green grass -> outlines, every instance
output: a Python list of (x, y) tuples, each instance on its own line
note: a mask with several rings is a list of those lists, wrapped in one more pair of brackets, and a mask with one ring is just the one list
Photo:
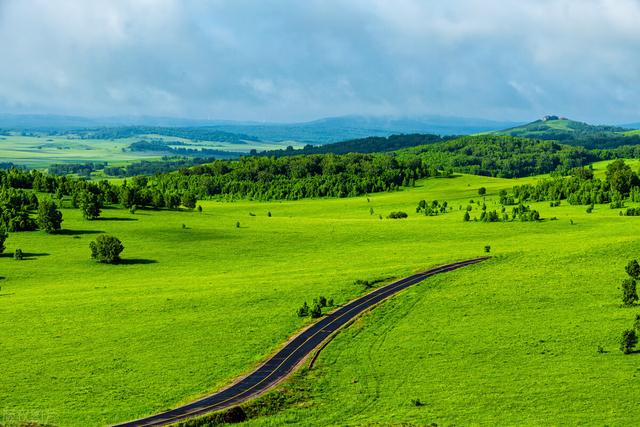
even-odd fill
[[(7, 242), (9, 254), (19, 247), (26, 253), (40, 254), (19, 262), (6, 255), (0, 259), (0, 337), (1, 351), (0, 413), (16, 413), (61, 426), (106, 425), (165, 409), (211, 391), (252, 368), (305, 323), (294, 315), (299, 304), (322, 294), (342, 303), (364, 292), (353, 280), (398, 277), (439, 264), (481, 255), (484, 245), (491, 244), (494, 260), (434, 278), (395, 297), (339, 335), (321, 354), (317, 368), (296, 378), (296, 386), (311, 389), (305, 402), (270, 417), (254, 419), (249, 424), (281, 425), (288, 422), (306, 425), (391, 423), (402, 422), (450, 424), (632, 424), (640, 415), (640, 389), (636, 386), (640, 356), (623, 356), (617, 349), (617, 337), (639, 310), (619, 308), (619, 284), (627, 258), (640, 255), (640, 218), (618, 217), (618, 212), (598, 205), (591, 215), (581, 206), (534, 204), (549, 221), (538, 223), (463, 223), (459, 207), (478, 197), (477, 189), (484, 185), (491, 209), (500, 189), (536, 179), (508, 180), (463, 175), (455, 178), (423, 180), (416, 188), (366, 197), (285, 202), (202, 202), (204, 213), (190, 212), (104, 210), (103, 217), (126, 220), (84, 221), (76, 210), (64, 210), (66, 234), (12, 233)], [(89, 261), (88, 244), (101, 231), (121, 237), (129, 264), (110, 266)], [(414, 214), (418, 200), (447, 199), (455, 211), (435, 218)], [(410, 213), (407, 220), (377, 219), (399, 209)], [(425, 406), (413, 406), (410, 399), (421, 399)], [(608, 352), (596, 353), (599, 344)]]

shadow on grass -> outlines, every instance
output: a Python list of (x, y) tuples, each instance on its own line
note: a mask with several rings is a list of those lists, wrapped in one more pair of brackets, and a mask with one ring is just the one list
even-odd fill
[(124, 265), (139, 265), (154, 264), (158, 262), (156, 260), (148, 259), (130, 258), (126, 258), (128, 259), (120, 259), (117, 264)]
[(54, 234), (61, 235), (76, 236), (80, 235), (89, 234), (97, 234), (104, 233), (104, 231), (98, 230), (75, 230), (63, 229), (58, 231)]
[(95, 221), (138, 221), (138, 219), (137, 218), (123, 217), (99, 217), (94, 220)]

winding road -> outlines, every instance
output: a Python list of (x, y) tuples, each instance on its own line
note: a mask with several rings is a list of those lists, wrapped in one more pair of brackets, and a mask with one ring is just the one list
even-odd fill
[(441, 266), (407, 277), (379, 288), (335, 310), (291, 339), (285, 346), (254, 371), (226, 388), (215, 393), (179, 407), (161, 413), (136, 420), (118, 424), (113, 427), (123, 427), (162, 426), (214, 411), (237, 405), (266, 392), (285, 378), (316, 349), (320, 348), (327, 339), (339, 329), (363, 312), (390, 296), (431, 276), (481, 262), (489, 257), (480, 257)]

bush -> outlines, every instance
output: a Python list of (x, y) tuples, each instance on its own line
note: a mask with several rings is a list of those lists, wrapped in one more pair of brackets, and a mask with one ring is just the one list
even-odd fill
[(322, 307), (319, 303), (315, 303), (317, 304), (314, 304), (309, 313), (312, 318), (318, 318), (322, 316)]
[(625, 354), (629, 354), (633, 352), (638, 340), (636, 333), (633, 329), (629, 329), (624, 331), (621, 338), (620, 343), (620, 350)]
[(299, 317), (305, 317), (309, 315), (309, 307), (306, 301), (303, 304), (296, 312)]
[(14, 259), (17, 260), (23, 260), (24, 255), (21, 249), (16, 249), (14, 253)]
[(99, 235), (95, 241), (90, 243), (91, 257), (102, 263), (107, 263), (112, 264), (117, 263), (120, 259), (120, 253), (123, 251), (124, 247), (119, 239), (113, 236), (107, 235)]
[(463, 222), (467, 222), (470, 221), (470, 215), (468, 211), (465, 211), (465, 213), (463, 217)]
[(484, 248), (484, 252), (486, 253), (490, 253), (491, 247), (490, 245), (486, 245)]
[(359, 286), (363, 286), (367, 288), (370, 288), (372, 285), (369, 281), (360, 279), (354, 281), (354, 285)]
[(396, 212), (391, 212), (387, 217), (387, 218), (392, 219), (401, 219), (409, 217), (407, 216), (409, 215), (405, 212), (400, 211)]
[(481, 197), (482, 196), (486, 195), (486, 189), (485, 187), (481, 187), (478, 189), (478, 193)]
[(622, 289), (623, 293), (622, 297), (623, 305), (628, 306), (632, 305), (638, 301), (638, 297), (636, 287), (636, 279), (629, 278), (622, 281)]

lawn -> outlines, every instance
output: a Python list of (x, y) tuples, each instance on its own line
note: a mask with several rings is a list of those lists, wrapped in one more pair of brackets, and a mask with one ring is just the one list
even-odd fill
[[(462, 210), (484, 185), (490, 209), (500, 189), (535, 179), (510, 180), (462, 175), (456, 178), (422, 180), (416, 188), (366, 197), (285, 202), (202, 202), (203, 212), (104, 210), (102, 220), (84, 221), (77, 210), (65, 209), (62, 235), (46, 235), (40, 232), (10, 234), (6, 255), (0, 259), (0, 341), (2, 345), (0, 395), (0, 414), (65, 426), (100, 426), (149, 414), (212, 391), (256, 365), (306, 322), (294, 315), (301, 303), (323, 294), (340, 304), (366, 291), (352, 283), (357, 279), (395, 278), (442, 263), (478, 256), (489, 243), (495, 258), (485, 264), (438, 276), (397, 296), (338, 336), (323, 352), (315, 369), (295, 380), (311, 391), (305, 404), (250, 423), (278, 425), (289, 422), (313, 425), (411, 422), (447, 424), (534, 424), (547, 423), (628, 424), (639, 416), (640, 389), (634, 386), (640, 359), (617, 351), (617, 338), (638, 310), (619, 308), (619, 284), (627, 258), (640, 255), (640, 218), (619, 217), (617, 211), (600, 206), (587, 215), (584, 207), (535, 205), (543, 217), (559, 219), (537, 223), (462, 223)], [(88, 243), (102, 231), (120, 237), (125, 246), (123, 266), (98, 265), (89, 259)], [(453, 211), (435, 218), (414, 214), (420, 199), (448, 201)], [(397, 209), (410, 213), (406, 220), (378, 219)], [(17, 262), (8, 255), (18, 247), (32, 256)], [(416, 407), (410, 399), (419, 399), (425, 405)]]

